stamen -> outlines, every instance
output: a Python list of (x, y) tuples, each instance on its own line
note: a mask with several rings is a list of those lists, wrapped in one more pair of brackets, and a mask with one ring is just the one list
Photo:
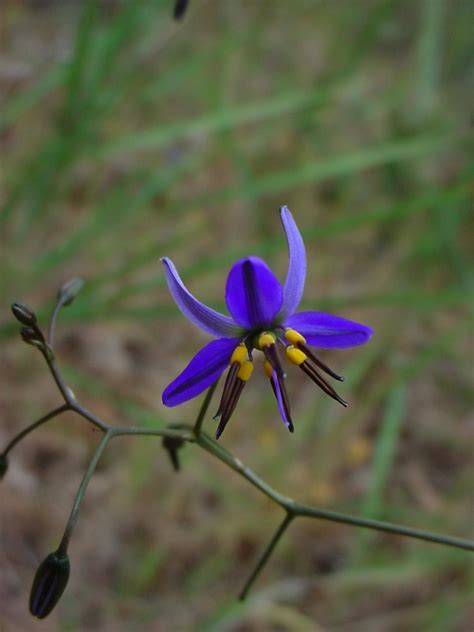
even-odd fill
[(331, 397), (340, 403), (345, 407), (347, 407), (347, 402), (341, 398), (328, 382), (317, 372), (316, 368), (311, 365), (308, 361), (308, 356), (300, 349), (292, 345), (289, 345), (286, 350), (287, 359), (292, 363), (298, 366), (325, 392)]
[(285, 331), (285, 337), (288, 342), (302, 351), (323, 371), (335, 379), (342, 382), (344, 378), (333, 371), (315, 355), (313, 351), (309, 348), (303, 335), (291, 328), (287, 328)]
[(276, 373), (276, 378), (278, 382), (280, 389), (283, 407), (288, 421), (288, 427), (290, 432), (294, 432), (294, 428), (291, 416), (290, 405), (288, 396), (285, 384), (284, 385), (284, 380), (281, 376)]
[[(228, 406), (229, 399), (236, 381), (238, 377), (242, 379), (240, 373), (244, 364), (248, 361), (248, 352), (245, 343), (242, 343), (235, 348), (230, 360), (230, 368), (227, 375), (218, 409), (213, 419), (217, 419)], [(251, 369), (249, 376), (250, 378)]]
[(222, 412), (221, 419), (215, 434), (215, 439), (218, 440), (223, 432), (234, 411), (238, 401), (246, 383), (246, 381), (241, 380), (237, 379), (233, 386), (233, 388), (225, 408)]
[(274, 376), (276, 377), (280, 390), (281, 396), (281, 400), (288, 423), (288, 428), (290, 432), (294, 432), (294, 426), (291, 417), (290, 406), (288, 397), (284, 381), (273, 368), (269, 361), (265, 361), (263, 366), (266, 375), (269, 379), (275, 398), (277, 401), (279, 400), (277, 390), (274, 381)]
[(221, 416), (223, 410), (226, 408), (230, 394), (234, 385), (238, 374), (240, 370), (241, 366), (238, 362), (234, 362), (231, 366), (227, 374), (227, 375), (218, 409), (216, 413), (213, 417), (214, 420)]
[(264, 354), (266, 359), (277, 373), (280, 377), (284, 378), (285, 376), (278, 354), (276, 347), (276, 338), (272, 333), (268, 332), (263, 332), (259, 337), (258, 341), (258, 345)]
[(327, 394), (338, 402), (345, 407), (347, 407), (348, 403), (340, 397), (337, 393), (324, 379), (316, 370), (316, 369), (306, 362), (303, 362), (300, 367), (310, 378), (316, 384)]
[(231, 357), (230, 364), (231, 365), (227, 375), (221, 399), (218, 410), (214, 416), (214, 419), (221, 417), (215, 436), (218, 440), (227, 424), (236, 406), (245, 385), (249, 379), (253, 371), (253, 365), (252, 361), (248, 359), (248, 352), (246, 346), (242, 342), (234, 351)]
[(266, 360), (265, 360), (263, 365), (264, 371), (266, 375), (269, 379), (271, 379), (273, 371), (273, 369), (270, 363)]
[(329, 375), (338, 381), (343, 382), (345, 378), (337, 374), (318, 358), (310, 348), (303, 342), (301, 342), (296, 345), (300, 349), (322, 370)]
[(286, 355), (288, 360), (292, 363), (298, 366), (307, 361), (307, 357), (305, 353), (294, 346), (291, 345), (286, 348)]
[(249, 360), (245, 360), (241, 365), (237, 376), (239, 380), (241, 380), (245, 382), (249, 380), (252, 374), (253, 370), (253, 363)]
[(300, 333), (293, 329), (289, 328), (285, 329), (285, 337), (286, 339), (291, 345), (298, 346), (299, 343), (306, 343), (306, 339)]

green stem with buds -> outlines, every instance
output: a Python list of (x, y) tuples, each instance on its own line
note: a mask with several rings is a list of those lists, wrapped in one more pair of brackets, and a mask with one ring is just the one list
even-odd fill
[(66, 555), (68, 544), (78, 517), (80, 506), (90, 480), (105, 449), (112, 438), (122, 436), (150, 436), (173, 439), (194, 444), (209, 453), (241, 476), (285, 511), (285, 516), (261, 556), (240, 593), (240, 599), (245, 599), (251, 587), (273, 552), (279, 541), (293, 520), (298, 517), (318, 519), (384, 532), (466, 550), (474, 552), (474, 541), (412, 528), (401, 525), (330, 511), (299, 503), (275, 490), (219, 443), (201, 429), (217, 384), (217, 381), (208, 389), (194, 425), (182, 424), (160, 429), (151, 429), (139, 427), (124, 427), (112, 425), (102, 420), (79, 403), (71, 390), (65, 383), (57, 366), (52, 348), (57, 317), (61, 308), (71, 302), (82, 284), (81, 280), (76, 279), (63, 287), (50, 320), (48, 342), (47, 344), (32, 312), (23, 306), (15, 306), (16, 316), (24, 325), (27, 318), (31, 332), (38, 338), (31, 343), (31, 335), (27, 340), (41, 351), (53, 378), (64, 400), (64, 404), (45, 415), (23, 430), (11, 440), (0, 455), (5, 457), (12, 448), (27, 435), (42, 424), (68, 410), (73, 411), (104, 433), (97, 447), (81, 482), (58, 550), (58, 555)]

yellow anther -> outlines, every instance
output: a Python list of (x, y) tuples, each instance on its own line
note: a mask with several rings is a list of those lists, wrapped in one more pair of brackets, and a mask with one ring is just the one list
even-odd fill
[(286, 348), (286, 355), (288, 360), (292, 363), (296, 365), (301, 365), (307, 358), (306, 354), (292, 345)]
[(259, 336), (258, 340), (258, 344), (261, 350), (262, 348), (274, 345), (276, 340), (275, 335), (269, 332), (264, 332)]
[(303, 343), (304, 344), (306, 343), (306, 339), (300, 333), (293, 329), (289, 328), (288, 327), (285, 331), (285, 337), (290, 344), (295, 345), (299, 343)]
[(238, 378), (243, 381), (247, 381), (250, 377), (253, 371), (253, 364), (250, 360), (245, 360), (241, 365), (241, 366), (237, 375)]
[(242, 365), (243, 362), (247, 360), (248, 356), (247, 348), (246, 347), (244, 343), (243, 343), (236, 347), (233, 352), (230, 360), (230, 364), (237, 362)]
[(273, 372), (273, 368), (269, 362), (265, 360), (264, 364), (263, 365), (264, 371), (267, 377), (270, 378), (272, 377)]

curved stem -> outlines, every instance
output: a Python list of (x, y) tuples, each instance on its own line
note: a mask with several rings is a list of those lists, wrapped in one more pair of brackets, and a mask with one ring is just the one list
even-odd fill
[(10, 441), (4, 449), (2, 453), (5, 456), (11, 451), (14, 446), (18, 443), (26, 436), (38, 427), (55, 417), (68, 410), (69, 410), (69, 405), (66, 403), (61, 406), (51, 411), (42, 417), (25, 428), (14, 437)]
[(60, 298), (57, 302), (54, 308), (50, 318), (48, 329), (47, 342), (51, 349), (54, 345), (54, 341), (57, 319), (60, 311), (63, 306), (63, 300)]
[(98, 444), (91, 460), (78, 489), (68, 521), (61, 541), (57, 551), (58, 556), (66, 556), (69, 541), (76, 523), (81, 503), (90, 480), (95, 470), (100, 458), (113, 434), (113, 430), (108, 430), (103, 436)]
[(284, 533), (295, 516), (291, 513), (287, 512), (283, 520), (265, 549), (258, 562), (245, 584), (239, 596), (239, 600), (245, 600), (246, 597), (255, 580), (265, 565), (272, 553), (275, 547)]
[(196, 442), (202, 448), (230, 467), (266, 495), (295, 517), (299, 516), (319, 519), (391, 533), (472, 551), (474, 551), (474, 542), (460, 538), (438, 534), (391, 523), (374, 520), (321, 509), (307, 505), (297, 503), (289, 497), (285, 497), (259, 478), (254, 472), (231, 454), (221, 449), (221, 446), (207, 435), (201, 433)]

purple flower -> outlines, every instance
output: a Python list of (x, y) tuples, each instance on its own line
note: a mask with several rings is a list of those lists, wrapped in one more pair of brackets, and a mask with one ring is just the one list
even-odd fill
[(337, 316), (320, 312), (296, 312), (303, 294), (306, 272), (306, 254), (302, 237), (289, 209), (284, 205), (280, 210), (281, 219), (287, 240), (289, 256), (289, 268), (283, 287), (270, 269), (262, 259), (252, 256), (241, 259), (232, 266), (228, 276), (225, 295), (227, 307), (231, 316), (223, 315), (197, 300), (185, 287), (172, 261), (165, 257), (161, 259), (165, 267), (168, 287), (179, 309), (194, 324), (215, 337), (196, 354), (180, 375), (167, 386), (162, 395), (163, 403), (169, 407), (178, 405), (196, 396), (216, 381), (224, 371), (229, 368), (216, 417), (220, 419), (215, 438), (221, 435), (253, 370), (254, 350), (264, 354), (263, 367), (274, 393), (282, 419), (292, 433), (293, 425), (285, 382), (285, 376), (277, 349), (282, 350), (288, 361), (297, 366), (326, 393), (344, 406), (348, 405), (337, 393), (321, 373), (325, 373), (339, 381), (344, 381), (319, 359), (308, 345), (323, 348), (344, 348), (362, 344), (368, 341), (373, 332), (369, 327)]

